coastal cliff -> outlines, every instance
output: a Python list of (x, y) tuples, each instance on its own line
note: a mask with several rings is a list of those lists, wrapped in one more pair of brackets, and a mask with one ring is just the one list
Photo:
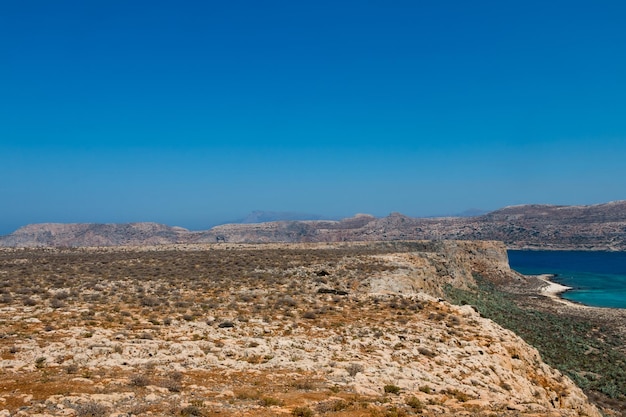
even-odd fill
[(495, 282), (525, 279), (508, 268), (505, 245), (495, 242), (404, 242), (268, 244), (257, 245), (225, 244), (83, 249), (0, 249), (0, 278), (3, 293), (0, 315), (7, 336), (0, 339), (3, 372), (0, 377), (0, 409), (11, 415), (87, 415), (84, 410), (137, 414), (146, 412), (185, 415), (265, 416), (305, 413), (324, 415), (332, 412), (345, 417), (395, 415), (456, 416), (460, 415), (543, 416), (601, 416), (582, 391), (565, 375), (544, 363), (538, 352), (510, 331), (481, 316), (470, 306), (453, 306), (439, 297), (448, 286), (471, 289), (478, 274)]

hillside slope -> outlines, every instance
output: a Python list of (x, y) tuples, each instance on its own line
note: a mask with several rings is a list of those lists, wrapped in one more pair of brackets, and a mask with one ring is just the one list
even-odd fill
[(452, 242), (343, 243), (339, 244), (183, 245), (146, 248), (52, 249), (0, 249), (1, 319), (4, 335), (1, 339), (0, 415), (150, 415), (225, 416), (333, 415), (345, 417), (404, 416), (601, 416), (569, 378), (544, 363), (537, 351), (513, 333), (480, 316), (471, 306), (453, 306), (437, 297), (447, 284), (462, 288), (474, 285), (474, 274), (479, 273), (495, 281), (524, 279), (507, 268), (505, 246), (495, 242)]
[(414, 218), (395, 213), (383, 218), (361, 216), (336, 222), (278, 222), (253, 225), (221, 225), (198, 235), (198, 241), (210, 242), (220, 235), (232, 242), (294, 242), (385, 241), (422, 239), (433, 240), (501, 240), (510, 248), (604, 250), (626, 250), (626, 201), (610, 203), (590, 206), (565, 206), (529, 205), (509, 207), (476, 217)]
[(72, 247), (117, 246), (135, 246), (178, 243), (191, 233), (183, 228), (166, 226), (161, 224), (144, 222), (146, 223), (112, 224), (78, 223), (73, 224), (49, 223), (28, 225), (17, 230), (11, 234), (0, 238), (0, 246), (13, 247)]

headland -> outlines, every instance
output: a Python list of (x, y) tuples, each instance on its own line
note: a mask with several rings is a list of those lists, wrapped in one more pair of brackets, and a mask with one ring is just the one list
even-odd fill
[(236, 416), (301, 415), (376, 416), (399, 415), (453, 416), (466, 415), (538, 416), (601, 416), (596, 408), (566, 374), (545, 363), (538, 351), (515, 334), (476, 312), (481, 306), (453, 305), (445, 299), (451, 288), (471, 294), (482, 278), (497, 286), (523, 287), (526, 279), (507, 268), (505, 245), (495, 242), (400, 242), (246, 245), (223, 244), (134, 248), (0, 249), (0, 277), (2, 284), (0, 319), (3, 323), (0, 407), (11, 415), (141, 415)]

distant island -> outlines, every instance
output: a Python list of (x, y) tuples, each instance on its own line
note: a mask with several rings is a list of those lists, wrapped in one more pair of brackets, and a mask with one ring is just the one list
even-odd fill
[(414, 218), (396, 212), (381, 218), (363, 214), (341, 220), (322, 220), (310, 215), (311, 220), (293, 219), (299, 216), (289, 212), (290, 217), (284, 218), (285, 213), (265, 212), (256, 212), (246, 218), (245, 222), (220, 225), (204, 231), (192, 231), (182, 228), (153, 223), (102, 224), (86, 223), (65, 224), (49, 223), (27, 225), (6, 236), (0, 237), (0, 247), (80, 247), (103, 246), (132, 246), (228, 242), (233, 243), (268, 243), (385, 241), (408, 240), (495, 240), (504, 242), (509, 249), (592, 250), (626, 251), (626, 200), (602, 204), (581, 206), (531, 205), (510, 206), (486, 214), (464, 217)]

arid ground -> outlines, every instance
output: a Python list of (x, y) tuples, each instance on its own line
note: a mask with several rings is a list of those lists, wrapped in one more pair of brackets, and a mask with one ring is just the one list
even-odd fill
[[(72, 249), (3, 249), (0, 253), (0, 416), (216, 416), (399, 416), (422, 415), (600, 416), (597, 409), (563, 372), (545, 364), (536, 349), (476, 311), (477, 307), (452, 305), (442, 299), (450, 288), (471, 292), (477, 269), (497, 279), (520, 279), (501, 265), (501, 247), (485, 243), (431, 244), (402, 242), (391, 244), (298, 244), (169, 246), (146, 248)], [(481, 259), (481, 253), (494, 253), (494, 259)]]

